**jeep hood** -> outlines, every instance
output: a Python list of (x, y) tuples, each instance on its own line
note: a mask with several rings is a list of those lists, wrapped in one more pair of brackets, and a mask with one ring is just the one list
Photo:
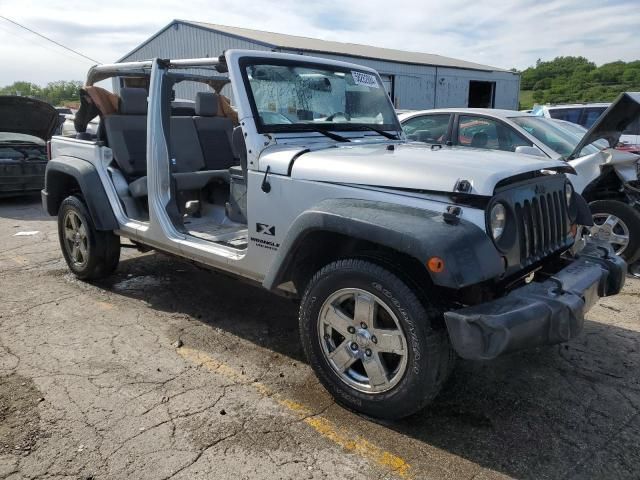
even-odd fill
[(50, 139), (59, 123), (59, 118), (58, 113), (53, 106), (45, 102), (27, 97), (11, 96), (0, 96), (0, 132), (7, 132), (25, 134), (38, 137), (46, 141)]
[[(468, 180), (473, 187), (469, 194), (487, 196), (493, 196), (496, 185), (502, 180), (518, 175), (541, 170), (550, 170), (573, 173), (574, 169), (565, 162), (512, 153), (466, 148), (447, 147), (433, 150), (425, 144), (412, 143), (390, 144), (382, 143), (359, 145), (344, 145), (312, 151), (299, 151), (289, 158), (295, 159), (291, 168), (291, 177), (296, 179), (426, 191), (452, 193), (458, 180)], [(261, 167), (269, 157), (268, 153), (260, 158)], [(282, 158), (284, 151), (273, 152)]]
[(621, 94), (605, 111), (585, 134), (577, 145), (574, 150), (567, 158), (569, 160), (577, 158), (584, 147), (602, 139), (606, 140), (611, 148), (615, 147), (618, 143), (621, 135), (630, 124), (640, 116), (640, 92), (627, 92)]

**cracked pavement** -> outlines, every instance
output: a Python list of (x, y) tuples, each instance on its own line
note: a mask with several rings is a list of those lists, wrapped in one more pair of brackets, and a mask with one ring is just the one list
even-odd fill
[[(296, 305), (253, 286), (196, 268), (192, 264), (156, 253), (141, 254), (126, 248), (115, 276), (93, 284), (77, 281), (67, 270), (58, 247), (55, 218), (46, 217), (36, 196), (0, 201), (0, 478), (15, 479), (200, 479), (264, 479), (527, 478), (535, 479), (638, 478), (640, 461), (640, 280), (629, 279), (622, 295), (601, 300), (589, 314), (583, 335), (568, 344), (532, 350), (489, 362), (459, 362), (440, 396), (423, 412), (397, 423), (378, 423), (344, 410), (323, 390), (305, 361), (298, 340)], [(39, 231), (34, 236), (14, 236), (18, 231)]]

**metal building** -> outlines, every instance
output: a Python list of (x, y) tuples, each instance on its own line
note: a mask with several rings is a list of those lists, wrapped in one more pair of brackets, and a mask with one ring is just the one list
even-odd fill
[[(235, 27), (181, 20), (175, 20), (119, 60), (119, 62), (151, 59), (155, 57), (176, 58), (217, 57), (225, 50), (235, 48), (274, 51), (310, 55), (366, 65), (375, 69), (380, 73), (387, 91), (398, 109), (419, 109), (453, 107), (488, 107), (510, 109), (517, 109), (520, 81), (519, 74), (510, 71), (438, 55), (405, 51), (302, 37)], [(178, 86), (177, 95), (182, 98), (193, 99), (197, 86)]]

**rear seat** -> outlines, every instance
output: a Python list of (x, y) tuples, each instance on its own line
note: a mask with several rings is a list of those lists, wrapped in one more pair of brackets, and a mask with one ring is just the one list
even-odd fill
[[(228, 167), (210, 168), (212, 166), (217, 166), (225, 164), (233, 164), (233, 155), (228, 145), (228, 159), (224, 147), (220, 150), (223, 154), (224, 163), (213, 162), (211, 153), (206, 150), (217, 147), (210, 145), (204, 150), (196, 128), (196, 118), (179, 116), (171, 116), (170, 123), (171, 157), (175, 162), (172, 169), (172, 175), (176, 182), (177, 191), (200, 190), (215, 178), (228, 183), (229, 179)], [(143, 197), (148, 194), (147, 177), (145, 176), (132, 181), (129, 185), (129, 189), (133, 197)], [(205, 135), (219, 131), (226, 132), (215, 128), (204, 128)], [(228, 120), (226, 119), (210, 119), (214, 120)], [(226, 128), (226, 122), (222, 126)], [(206, 162), (209, 157), (210, 163)], [(229, 133), (229, 144), (231, 134)], [(213, 156), (218, 159), (221, 157)]]

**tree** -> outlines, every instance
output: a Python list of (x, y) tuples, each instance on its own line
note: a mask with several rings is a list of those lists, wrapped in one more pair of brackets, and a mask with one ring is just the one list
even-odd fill
[(83, 82), (77, 81), (57, 81), (48, 83), (44, 88), (32, 83), (23, 81), (17, 81), (10, 85), (0, 88), (0, 95), (19, 95), (34, 98), (45, 101), (55, 106), (61, 105), (67, 103), (79, 103), (79, 89), (83, 86)]
[[(563, 103), (605, 101), (612, 101), (620, 92), (640, 90), (640, 60), (629, 62), (617, 61), (598, 66), (584, 57), (557, 57), (550, 61), (537, 60), (534, 67), (530, 67), (521, 72), (521, 91), (533, 91), (531, 96), (526, 96), (537, 103)], [(524, 102), (521, 108), (531, 108), (531, 105)]]

